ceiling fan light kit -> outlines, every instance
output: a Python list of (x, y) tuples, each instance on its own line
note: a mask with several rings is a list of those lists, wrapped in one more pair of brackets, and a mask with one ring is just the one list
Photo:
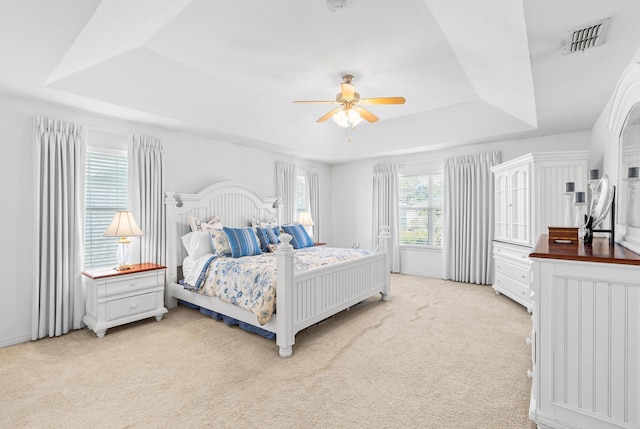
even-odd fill
[(341, 12), (342, 10), (346, 5), (346, 0), (327, 0), (327, 6), (331, 13), (336, 14)]
[(378, 121), (379, 118), (369, 111), (358, 105), (361, 104), (369, 105), (382, 104), (405, 104), (405, 97), (393, 97), (369, 98), (361, 99), (360, 94), (355, 91), (355, 85), (352, 83), (353, 79), (353, 75), (344, 75), (341, 85), (341, 92), (337, 94), (335, 101), (294, 101), (294, 103), (311, 104), (338, 104), (340, 107), (335, 108), (318, 119), (317, 122), (323, 122), (327, 120), (331, 117), (335, 123), (342, 127), (354, 127), (364, 119), (371, 123)]

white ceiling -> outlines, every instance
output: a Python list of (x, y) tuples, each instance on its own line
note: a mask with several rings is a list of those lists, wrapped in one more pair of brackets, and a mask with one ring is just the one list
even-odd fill
[[(340, 13), (331, 13), (325, 0), (171, 0), (0, 0), (0, 92), (44, 99), (87, 110), (330, 163), (475, 143), (591, 129), (615, 87), (618, 77), (640, 46), (640, 3), (636, 0), (395, 0), (348, 0)], [(406, 104), (368, 107), (381, 121), (359, 125), (350, 135), (331, 121), (314, 122), (333, 106), (292, 104), (292, 100), (334, 100), (343, 74), (353, 74), (355, 86), (362, 97), (405, 96)], [(606, 44), (580, 53), (566, 54), (563, 47), (569, 30), (610, 17)]]

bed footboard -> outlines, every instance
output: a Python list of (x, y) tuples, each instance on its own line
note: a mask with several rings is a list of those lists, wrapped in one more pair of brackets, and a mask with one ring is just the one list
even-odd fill
[(390, 236), (387, 229), (380, 232), (380, 244), (374, 254), (359, 258), (307, 271), (295, 269), (293, 248), (290, 244), (291, 236), (284, 234), (280, 235), (281, 242), (277, 254), (277, 280), (278, 288), (276, 296), (277, 320), (276, 342), (279, 348), (280, 357), (290, 357), (297, 332), (356, 304), (371, 296), (380, 293), (383, 301), (388, 299), (390, 288), (390, 269), (387, 249)]

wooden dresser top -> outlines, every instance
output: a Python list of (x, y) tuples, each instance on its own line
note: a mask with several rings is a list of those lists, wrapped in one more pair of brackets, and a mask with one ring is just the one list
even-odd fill
[(539, 238), (534, 250), (529, 256), (532, 258), (568, 260), (577, 261), (633, 265), (640, 265), (640, 255), (637, 254), (617, 244), (609, 245), (609, 239), (605, 237), (594, 238), (592, 245), (586, 245), (580, 240), (578, 244), (560, 244), (550, 243), (547, 234), (543, 234)]

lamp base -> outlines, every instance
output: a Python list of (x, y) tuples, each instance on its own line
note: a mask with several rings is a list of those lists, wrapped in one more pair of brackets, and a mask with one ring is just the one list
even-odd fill
[(130, 264), (121, 264), (114, 268), (118, 271), (121, 271), (130, 270), (134, 268), (134, 266)]

